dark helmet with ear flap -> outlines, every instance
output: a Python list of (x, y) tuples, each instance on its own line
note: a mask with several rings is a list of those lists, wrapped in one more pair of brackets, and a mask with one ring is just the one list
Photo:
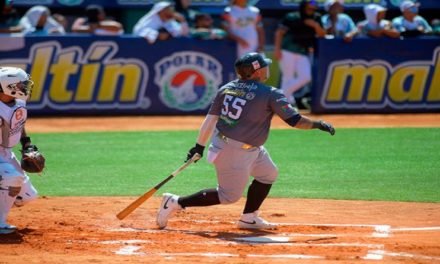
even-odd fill
[(239, 75), (240, 79), (241, 79), (245, 80), (250, 78), (254, 72), (271, 64), (273, 60), (266, 58), (265, 58), (260, 54), (255, 52), (251, 52), (244, 55), (240, 58), (236, 60), (235, 65), (234, 63), (236, 73)]

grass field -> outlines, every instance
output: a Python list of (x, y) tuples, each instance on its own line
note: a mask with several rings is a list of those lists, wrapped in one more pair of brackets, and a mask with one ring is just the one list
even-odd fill
[[(336, 136), (332, 137), (319, 131), (281, 130), (273, 130), (266, 146), (280, 171), (279, 179), (273, 187), (270, 196), (275, 197), (376, 200), (434, 202), (440, 202), (440, 128), (384, 128), (382, 129), (338, 129)], [(33, 142), (39, 146), (47, 158), (47, 168), (43, 176), (32, 175), (32, 181), (41, 195), (56, 196), (93, 196), (140, 195), (158, 183), (183, 163), (187, 151), (193, 144), (198, 131), (164, 131), (162, 132), (111, 132), (89, 133), (50, 133), (32, 134)], [(157, 192), (174, 192), (178, 194), (188, 194), (203, 188), (216, 186), (216, 180), (213, 167), (204, 160), (191, 166)]]

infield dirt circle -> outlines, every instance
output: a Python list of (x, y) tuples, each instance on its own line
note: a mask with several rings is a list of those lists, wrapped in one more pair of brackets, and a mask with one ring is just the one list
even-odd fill
[[(155, 215), (161, 199), (152, 198), (121, 222), (114, 216), (137, 197), (43, 197), (22, 208), (13, 208), (9, 219), (20, 228), (16, 234), (0, 235), (0, 263), (301, 263), (440, 263), (440, 203), (381, 202), (302, 199), (282, 199), (268, 198), (262, 208), (263, 216), (273, 222), (281, 223), (278, 230), (264, 232), (239, 230), (234, 226), (245, 203), (243, 198), (237, 204), (199, 208), (189, 208), (172, 219), (165, 230), (159, 230), (155, 225)], [(33, 118), (26, 123), (28, 132), (139, 130), (197, 129), (204, 117), (185, 117), (159, 117)], [(417, 115), (352, 115), (314, 116), (328, 121), (339, 127), (440, 127), (440, 114), (421, 114)], [(276, 118), (273, 123), (273, 128), (289, 128)]]

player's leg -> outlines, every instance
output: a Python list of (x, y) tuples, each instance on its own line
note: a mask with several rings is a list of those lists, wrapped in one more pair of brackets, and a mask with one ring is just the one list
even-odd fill
[(30, 180), (29, 176), (25, 175), (24, 177), (24, 181), (19, 194), (18, 194), (14, 203), (15, 206), (20, 207), (33, 201), (37, 199), (38, 197), (38, 193), (37, 191), (32, 184)]
[(169, 218), (177, 211), (187, 207), (204, 206), (233, 203), (239, 200), (245, 188), (249, 178), (251, 161), (255, 160), (258, 155), (258, 151), (253, 151), (254, 153), (233, 147), (226, 144), (215, 136), (213, 136), (213, 142), (210, 146), (208, 152), (208, 162), (214, 163), (216, 169), (218, 181), (218, 185), (217, 189), (205, 189), (188, 196), (182, 197), (171, 194), (164, 194), (161, 206), (157, 215), (157, 223), (160, 228), (166, 227)]
[(37, 191), (32, 184), (28, 175), (26, 175), (26, 174), (21, 167), (20, 162), (16, 157), (14, 153), (11, 153), (10, 158), (8, 162), (9, 163), (14, 166), (17, 171), (22, 175), (24, 176), (23, 184), (22, 184), (20, 192), (17, 196), (15, 201), (14, 204), (15, 206), (20, 207), (38, 198), (38, 194)]
[(292, 89), (294, 93), (306, 85), (311, 81), (311, 72), (312, 68), (311, 63), (309, 56), (304, 55), (300, 54), (296, 54), (297, 69), (296, 70), (297, 74), (297, 78), (296, 83), (293, 84), (291, 89)]
[(255, 177), (248, 189), (247, 199), (243, 213), (238, 223), (239, 228), (244, 228), (271, 229), (276, 228), (276, 225), (270, 223), (259, 216), (259, 209), (269, 193), (272, 185), (278, 175), (278, 169), (271, 159), (267, 151), (264, 147), (261, 147), (259, 157), (253, 165), (251, 175)]
[[(282, 88), (283, 92), (292, 104), (294, 99), (293, 94), (294, 93), (311, 81), (311, 65), (308, 57), (304, 55), (300, 54), (292, 53), (286, 51), (287, 56), (289, 57), (291, 61), (284, 64), (291, 64), (289, 70), (293, 72), (293, 77), (289, 78), (286, 80), (283, 79)], [(284, 52), (283, 57), (284, 59)]]
[(280, 61), (279, 62), (279, 66), (281, 74), (281, 88), (284, 94), (288, 100), (290, 104), (295, 104), (295, 101), (293, 96), (293, 92), (290, 91), (291, 83), (295, 82), (296, 78), (296, 66), (297, 64), (295, 60), (295, 54), (291, 52), (286, 50), (282, 50), (282, 57)]
[[(178, 203), (184, 208), (188, 207), (203, 206), (208, 206), (220, 204), (219, 194), (217, 188), (212, 188), (210, 189), (206, 189), (187, 196), (181, 197), (178, 199)], [(222, 153), (225, 146), (225, 142), (220, 141), (213, 137), (213, 141), (210, 145), (208, 149), (207, 158), (208, 163), (212, 163), (213, 164), (218, 161), (219, 156), (224, 155), (220, 153)]]
[[(221, 204), (229, 204), (237, 202), (241, 197), (248, 183), (251, 172), (251, 166), (258, 157), (258, 148), (250, 149), (246, 150), (239, 148), (242, 144), (235, 141), (235, 147), (229, 138), (230, 144), (225, 143), (220, 155), (214, 160), (218, 183), (218, 187), (217, 187), (219, 199)], [(216, 137), (214, 137), (214, 143), (220, 140)]]
[(5, 234), (13, 232), (16, 230), (16, 227), (11, 225), (7, 224), (7, 217), (20, 190), (24, 178), (11, 164), (7, 163), (0, 163), (0, 219), (0, 234)]
[[(202, 206), (206, 206), (215, 205), (220, 203), (219, 197), (217, 189), (206, 189), (187, 196), (181, 197), (177, 195), (169, 193), (164, 193), (163, 196), (162, 201), (157, 214), (156, 221), (159, 228), (165, 228), (169, 219), (178, 211), (183, 209), (187, 207)], [(221, 142), (216, 141), (215, 145), (211, 144), (208, 150), (208, 162), (213, 163), (215, 159), (219, 156), (224, 144)]]

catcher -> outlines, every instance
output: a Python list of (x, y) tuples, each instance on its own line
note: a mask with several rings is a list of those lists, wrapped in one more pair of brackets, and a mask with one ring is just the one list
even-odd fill
[[(30, 95), (33, 87), (33, 82), (28, 74), (20, 68), (10, 67), (0, 67), (0, 174), (0, 234), (7, 234), (15, 231), (16, 227), (6, 223), (8, 214), (13, 205), (17, 206), (21, 206), (37, 198), (37, 191), (32, 185), (29, 178), (25, 172), (40, 173), (44, 169), (45, 163), (44, 156), (39, 152), (37, 147), (31, 144), (31, 140), (27, 135), (25, 131), (25, 123), (27, 118), (26, 101)], [(22, 161), (17, 159), (12, 150), (21, 141), (22, 149)]]

